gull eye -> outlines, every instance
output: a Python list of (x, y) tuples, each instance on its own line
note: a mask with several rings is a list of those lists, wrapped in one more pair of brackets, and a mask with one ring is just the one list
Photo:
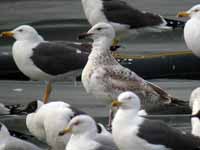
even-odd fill
[(99, 31), (103, 28), (98, 27), (100, 28), (97, 28), (98, 32)]
[(74, 123), (75, 126), (79, 125), (80, 122), (78, 121)]
[(195, 8), (194, 12), (198, 12), (200, 10), (196, 9)]
[(23, 32), (23, 29), (20, 29), (17, 31), (22, 32)]

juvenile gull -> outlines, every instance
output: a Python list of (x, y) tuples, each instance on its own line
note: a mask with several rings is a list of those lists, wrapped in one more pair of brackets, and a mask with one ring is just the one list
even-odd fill
[(43, 150), (41, 149), (35, 145), (26, 141), (24, 141), (15, 137), (11, 136), (7, 128), (1, 123), (0, 124), (0, 150)]
[(88, 58), (88, 61), (82, 72), (82, 82), (87, 92), (92, 94), (105, 100), (109, 100), (106, 102), (109, 102), (116, 98), (122, 92), (127, 90), (136, 92), (140, 97), (142, 101), (143, 106), (145, 107), (149, 105), (153, 105), (153, 106), (157, 104), (178, 106), (179, 104), (182, 108), (182, 105), (187, 106), (184, 101), (179, 100), (175, 98), (170, 95), (165, 91), (156, 85), (141, 78), (134, 72), (120, 65), (114, 58), (109, 50), (108, 50), (110, 46), (115, 35), (114, 30), (110, 24), (104, 23), (99, 23), (94, 26), (86, 33), (79, 35), (82, 37), (88, 37), (93, 39), (93, 47), (91, 52)]
[(120, 150), (128, 150), (132, 149), (141, 150), (191, 150), (200, 148), (200, 138), (191, 134), (186, 133), (170, 127), (162, 121), (154, 120), (150, 120), (145, 118), (138, 115), (138, 112), (140, 108), (140, 101), (139, 97), (135, 94), (131, 92), (127, 91), (119, 95), (118, 100), (112, 102), (112, 107), (118, 107), (116, 114), (112, 123), (112, 130), (113, 138)]
[(185, 11), (178, 13), (178, 17), (190, 17), (190, 18), (186, 23), (184, 29), (184, 38), (187, 46), (196, 56), (200, 57), (200, 41), (199, 43), (200, 35), (200, 27), (199, 29), (200, 23), (200, 4), (197, 4), (187, 11)]
[(68, 133), (71, 133), (72, 135), (66, 147), (66, 150), (117, 150), (117, 148), (111, 137), (103, 134), (98, 134), (95, 121), (89, 116), (87, 115), (81, 115), (74, 117), (69, 123), (67, 128), (60, 132), (60, 136), (61, 135)]
[(119, 40), (125, 36), (127, 36), (128, 33), (132, 32), (134, 33), (138, 31), (156, 31), (154, 32), (169, 30), (173, 28), (183, 28), (185, 23), (185, 22), (165, 18), (157, 14), (155, 14), (148, 12), (138, 10), (138, 9), (131, 6), (127, 3), (125, 1), (119, 0), (82, 0), (82, 5), (87, 19), (89, 23), (93, 26), (98, 23), (100, 22), (104, 22), (109, 23), (113, 26), (117, 34), (114, 44), (117, 44), (118, 39)]
[(88, 51), (88, 47), (83, 44), (79, 43), (72, 42), (58, 41), (45, 41), (38, 33), (33, 27), (26, 25), (22, 25), (11, 31), (7, 32), (2, 32), (1, 35), (3, 37), (14, 37), (17, 41), (13, 44), (12, 51), (13, 57), (16, 64), (20, 71), (33, 80), (43, 80), (48, 81), (44, 94), (43, 99), (45, 103), (48, 101), (49, 96), (51, 92), (51, 82), (58, 80), (65, 80), (71, 77), (75, 78), (78, 72), (79, 74), (81, 69), (87, 61)]

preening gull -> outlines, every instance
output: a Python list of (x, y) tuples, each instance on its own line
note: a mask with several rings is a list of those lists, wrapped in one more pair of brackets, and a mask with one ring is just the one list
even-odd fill
[(95, 121), (89, 116), (87, 115), (81, 115), (74, 117), (69, 123), (67, 127), (67, 128), (60, 132), (60, 136), (61, 135), (68, 133), (71, 133), (72, 135), (66, 147), (66, 150), (116, 150), (118, 149), (110, 136), (109, 136), (102, 134), (98, 134)]
[(170, 105), (175, 106), (180, 106), (180, 107), (184, 106), (188, 107), (187, 102), (182, 101), (175, 98), (170, 95), (165, 91), (156, 85), (143, 79), (134, 72), (126, 68), (119, 64), (111, 54), (112, 53), (108, 50), (111, 44), (114, 37), (115, 37), (115, 33), (113, 28), (110, 24), (104, 23), (99, 23), (94, 26), (86, 33), (79, 35), (82, 37), (87, 37), (93, 39), (93, 47), (91, 52), (88, 58), (88, 61), (82, 72), (82, 82), (87, 92), (92, 94), (105, 100), (109, 100), (106, 102), (109, 102), (116, 98), (122, 92), (127, 90), (136, 92), (140, 97), (142, 101), (143, 106), (145, 107), (149, 105), (153, 105), (160, 104), (170, 106)]
[(36, 111), (27, 115), (26, 120), (26, 124), (29, 131), (37, 138), (42, 141), (46, 143), (54, 150), (64, 150), (67, 143), (69, 139), (70, 135), (68, 133), (64, 136), (58, 136), (59, 131), (64, 128), (65, 128), (69, 121), (75, 116), (81, 114), (85, 113), (72, 107), (67, 103), (65, 103), (61, 101), (57, 101), (55, 102), (51, 102), (46, 104), (40, 105), (40, 108), (36, 109)]
[(117, 41), (121, 39), (119, 38), (124, 38), (131, 30), (134, 34), (137, 31), (157, 31), (155, 32), (169, 30), (173, 28), (183, 28), (185, 23), (186, 22), (165, 18), (159, 15), (148, 12), (138, 10), (138, 9), (131, 6), (127, 3), (125, 1), (119, 0), (82, 0), (82, 5), (87, 19), (89, 23), (93, 26), (96, 24), (100, 22), (104, 22), (109, 23), (113, 26), (117, 34), (114, 44), (117, 44)]
[(183, 132), (168, 126), (168, 125), (161, 121), (155, 120), (150, 120), (142, 117), (137, 114), (140, 108), (140, 100), (138, 96), (132, 92), (127, 91), (119, 95), (118, 100), (112, 102), (112, 107), (118, 107), (118, 111), (117, 111), (112, 123), (112, 130), (113, 138), (120, 150), (128, 150), (132, 149), (141, 150), (185, 150), (200, 149), (200, 141), (199, 137)]
[(15, 137), (11, 136), (7, 128), (6, 127), (6, 126), (1, 123), (0, 124), (0, 150), (42, 150), (42, 149), (35, 145), (26, 141), (24, 141)]
[(200, 57), (200, 41), (199, 43), (200, 35), (200, 27), (199, 29), (200, 23), (200, 4), (197, 4), (187, 11), (185, 11), (178, 13), (178, 17), (190, 17), (190, 18), (186, 23), (184, 29), (184, 38), (187, 46), (196, 56)]
[(11, 31), (7, 32), (2, 32), (1, 35), (3, 37), (14, 37), (17, 41), (13, 44), (12, 51), (13, 57), (17, 66), (21, 72), (33, 80), (43, 80), (48, 81), (44, 94), (43, 99), (45, 103), (46, 103), (51, 92), (51, 82), (58, 80), (65, 80), (71, 77), (76, 78), (77, 72), (80, 73), (80, 70), (84, 65), (87, 61), (88, 52), (88, 48), (84, 44), (72, 42), (58, 41), (45, 41), (38, 33), (34, 28), (28, 25), (22, 25)]

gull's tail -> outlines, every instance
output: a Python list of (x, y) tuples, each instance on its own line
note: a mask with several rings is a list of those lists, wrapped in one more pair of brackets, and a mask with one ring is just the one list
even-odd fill
[(184, 27), (186, 22), (184, 21), (177, 20), (173, 19), (165, 18), (163, 19), (167, 22), (167, 26), (172, 28), (173, 29), (183, 29)]
[(170, 95), (164, 90), (158, 86), (150, 82), (147, 82), (150, 87), (159, 95), (162, 100), (164, 100), (164, 103), (169, 104), (173, 104), (179, 106), (189, 107), (189, 103), (183, 100), (181, 100), (175, 97), (173, 97)]

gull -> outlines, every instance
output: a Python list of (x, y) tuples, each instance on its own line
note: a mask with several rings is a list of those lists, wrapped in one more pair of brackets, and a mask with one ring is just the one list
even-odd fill
[(98, 23), (100, 22), (104, 22), (109, 23), (112, 25), (115, 30), (117, 35), (114, 40), (113, 44), (116, 45), (119, 41), (119, 40), (124, 38), (132, 33), (149, 32), (157, 32), (169, 30), (176, 28), (183, 28), (185, 23), (186, 22), (165, 18), (160, 15), (148, 12), (142, 11), (129, 5), (127, 2), (120, 0), (81, 0), (82, 4), (85, 15), (89, 23), (93, 26)]
[(195, 89), (194, 89), (191, 94), (190, 99), (190, 106), (192, 109), (192, 114), (191, 121), (192, 129), (191, 133), (196, 136), (200, 137), (200, 87), (199, 87)]
[(117, 111), (112, 123), (112, 130), (113, 138), (116, 144), (120, 150), (128, 150), (132, 149), (141, 150), (185, 150), (200, 149), (200, 138), (196, 136), (189, 133), (182, 132), (169, 126), (163, 122), (158, 120), (150, 120), (138, 115), (138, 111), (140, 110), (141, 104), (140, 100), (138, 96), (132, 92), (127, 91), (120, 94), (117, 100), (112, 102), (112, 107), (118, 107), (118, 111)]
[(200, 41), (199, 43), (200, 35), (200, 28), (199, 30), (200, 22), (200, 4), (197, 4), (187, 11), (179, 12), (177, 16), (180, 17), (190, 17), (190, 18), (186, 23), (184, 29), (184, 37), (187, 47), (198, 57), (200, 57)]
[(28, 25), (22, 25), (10, 31), (1, 33), (1, 37), (14, 37), (16, 41), (14, 43), (12, 47), (12, 52), (14, 60), (16, 64), (20, 71), (28, 77), (33, 80), (42, 80), (47, 81), (47, 84), (44, 93), (43, 99), (45, 104), (47, 103), (52, 89), (51, 83), (55, 81), (59, 80), (63, 81), (71, 78), (75, 78), (79, 74), (81, 69), (87, 61), (88, 49), (87, 45), (80, 43), (73, 42), (57, 41), (45, 41), (41, 35), (39, 35), (37, 31), (32, 27)]
[(70, 139), (67, 145), (65, 150), (118, 150), (118, 149), (113, 141), (112, 136), (110, 136), (102, 134), (98, 134), (95, 121), (94, 120), (94, 119), (87, 115), (81, 115), (74, 117), (69, 123), (67, 127), (67, 128), (60, 132), (60, 135), (65, 135), (63, 134), (71, 133), (72, 134)]
[(42, 149), (35, 145), (26, 141), (19, 139), (15, 137), (11, 136), (8, 130), (5, 125), (4, 126), (1, 122), (0, 125), (0, 150), (42, 150)]
[(38, 139), (46, 143), (54, 150), (64, 150), (67, 143), (69, 139), (70, 135), (68, 134), (64, 136), (58, 136), (59, 131), (65, 127), (74, 116), (84, 113), (84, 112), (78, 110), (72, 107), (67, 103), (65, 103), (61, 101), (58, 101), (54, 102), (50, 102), (46, 104), (40, 105), (40, 107), (36, 109), (36, 111), (32, 113), (29, 113), (26, 118), (26, 124), (29, 131)]
[(94, 95), (101, 98), (109, 103), (114, 99), (116, 99), (118, 95), (122, 92), (127, 90), (132, 91), (138, 94), (142, 101), (142, 105), (146, 108), (149, 106), (163, 105), (170, 106), (180, 106), (180, 107), (184, 106), (188, 107), (185, 102), (173, 97), (164, 90), (156, 85), (143, 79), (134, 72), (126, 68), (119, 64), (111, 54), (109, 48), (115, 36), (114, 28), (110, 24), (104, 23), (99, 23), (94, 26), (86, 33), (79, 35), (83, 38), (87, 37), (93, 39), (92, 50), (88, 58), (87, 64), (85, 66), (82, 72), (82, 81), (83, 85), (86, 90), (86, 92)]

